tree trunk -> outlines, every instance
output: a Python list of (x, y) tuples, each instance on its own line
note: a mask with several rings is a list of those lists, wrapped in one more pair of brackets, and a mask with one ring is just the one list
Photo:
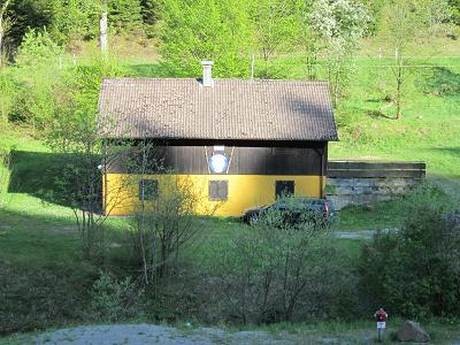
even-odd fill
[(100, 47), (102, 53), (106, 53), (108, 49), (108, 9), (107, 0), (104, 0), (102, 6), (102, 11), (100, 19), (99, 27), (100, 29), (100, 35), (99, 39)]
[(0, 69), (2, 66), (3, 62), (2, 58), (3, 58), (3, 43), (4, 29), (5, 31), (3, 24), (4, 17), (6, 14), (6, 12), (10, 2), (10, 0), (6, 0), (0, 10)]
[(2, 45), (3, 33), (2, 18), (0, 15), (0, 69), (2, 66), (3, 62), (2, 57), (3, 59), (3, 52)]
[(396, 71), (396, 104), (396, 112), (395, 119), (399, 119), (401, 116), (401, 103), (403, 78), (403, 60), (401, 56), (401, 49), (397, 48), (395, 51), (396, 65), (397, 70)]
[(397, 86), (396, 105), (396, 119), (399, 119), (401, 115), (401, 91), (403, 78), (402, 75), (402, 66), (400, 65), (398, 66), (397, 79)]

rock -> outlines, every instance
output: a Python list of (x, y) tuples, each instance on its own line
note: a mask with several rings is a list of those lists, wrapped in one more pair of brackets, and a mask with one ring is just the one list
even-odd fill
[(397, 340), (405, 342), (409, 341), (425, 343), (430, 341), (430, 337), (428, 333), (417, 323), (413, 321), (407, 320), (402, 324), (397, 333)]

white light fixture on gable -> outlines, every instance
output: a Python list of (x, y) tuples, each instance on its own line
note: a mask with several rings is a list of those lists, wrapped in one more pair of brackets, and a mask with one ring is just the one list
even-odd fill
[(215, 173), (222, 173), (226, 171), (229, 163), (227, 158), (224, 154), (220, 153), (215, 153), (210, 157), (209, 162), (209, 166), (212, 172)]

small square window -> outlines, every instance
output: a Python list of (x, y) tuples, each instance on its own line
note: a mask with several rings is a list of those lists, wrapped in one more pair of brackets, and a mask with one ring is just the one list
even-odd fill
[(158, 185), (158, 181), (157, 180), (149, 179), (142, 179), (139, 183), (139, 199), (142, 200), (153, 200), (157, 198), (159, 193)]
[(278, 198), (284, 196), (290, 196), (294, 194), (295, 186), (294, 181), (276, 181), (275, 190), (276, 194), (276, 198)]
[(209, 181), (208, 189), (209, 200), (216, 201), (218, 201), (227, 200), (228, 196), (228, 181), (223, 180), (225, 181)]

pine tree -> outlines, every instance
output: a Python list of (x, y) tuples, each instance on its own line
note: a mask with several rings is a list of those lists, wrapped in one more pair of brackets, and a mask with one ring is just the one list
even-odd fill
[(108, 2), (109, 8), (109, 24), (112, 29), (114, 33), (127, 33), (140, 30), (142, 29), (142, 10), (140, 0), (112, 0)]

